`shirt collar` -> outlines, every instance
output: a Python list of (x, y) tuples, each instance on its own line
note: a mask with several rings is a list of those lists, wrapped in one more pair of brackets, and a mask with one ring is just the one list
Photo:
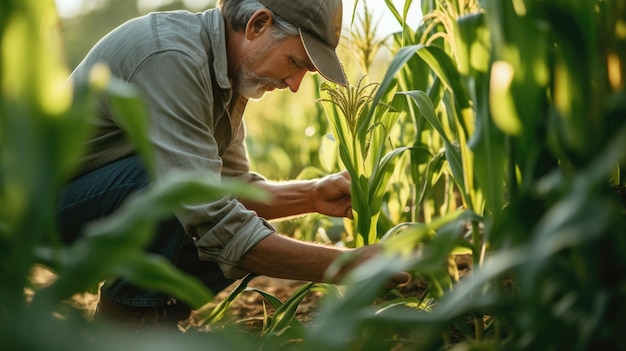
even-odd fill
[(224, 19), (219, 9), (213, 8), (200, 14), (202, 19), (211, 44), (210, 46), (214, 57), (213, 64), (215, 80), (222, 89), (232, 89), (230, 79), (228, 76), (228, 63), (226, 51), (226, 31)]

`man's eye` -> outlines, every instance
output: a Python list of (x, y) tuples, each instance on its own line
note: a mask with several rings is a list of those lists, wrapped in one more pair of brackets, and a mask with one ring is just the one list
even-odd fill
[(291, 58), (289, 60), (289, 64), (290, 68), (299, 68), (300, 66), (296, 61), (295, 59)]

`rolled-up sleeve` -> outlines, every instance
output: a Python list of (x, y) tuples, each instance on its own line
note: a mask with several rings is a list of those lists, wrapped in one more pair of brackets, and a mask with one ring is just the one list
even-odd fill
[[(197, 238), (196, 243), (200, 259), (214, 261), (218, 263), (226, 277), (233, 279), (238, 279), (248, 273), (238, 268), (241, 256), (249, 250), (263, 238), (275, 232), (274, 228), (266, 221), (248, 210), (238, 201), (225, 198), (218, 201), (193, 208), (189, 207), (179, 215), (189, 226), (188, 231), (192, 232), (197, 231), (202, 234)], [(206, 216), (199, 217), (200, 222), (194, 223), (194, 215), (210, 213), (215, 222), (206, 222)]]

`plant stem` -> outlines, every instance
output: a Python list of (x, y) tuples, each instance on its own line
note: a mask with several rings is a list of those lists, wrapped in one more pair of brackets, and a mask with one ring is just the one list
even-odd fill
[[(472, 235), (473, 247), (474, 247), (472, 255), (473, 263), (473, 270), (477, 269), (481, 266), (482, 262), (481, 258), (482, 256), (482, 242), (481, 238), (479, 225), (477, 221), (471, 221), (472, 229)], [(475, 336), (476, 340), (482, 340), (484, 336), (484, 331), (483, 312), (474, 315), (475, 329)]]

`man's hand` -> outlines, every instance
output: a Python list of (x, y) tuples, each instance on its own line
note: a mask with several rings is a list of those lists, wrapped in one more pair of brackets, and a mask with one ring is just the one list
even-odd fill
[(337, 217), (345, 217), (352, 218), (352, 211), (350, 189), (350, 177), (347, 171), (329, 175), (317, 181), (314, 187), (314, 208), (316, 212), (327, 215)]
[[(349, 263), (345, 264), (337, 271), (330, 270), (325, 273), (331, 275), (330, 281), (334, 283), (340, 282), (348, 272), (367, 261), (383, 253), (383, 246), (379, 244), (374, 244), (372, 245), (368, 245), (355, 249), (344, 251), (344, 253), (349, 253), (351, 257)], [(390, 290), (395, 288), (399, 285), (407, 283), (410, 279), (410, 273), (400, 271), (395, 273), (390, 277), (385, 286), (385, 289)], [(338, 261), (334, 263), (340, 263)], [(339, 268), (336, 265), (335, 268)]]
[(258, 181), (252, 183), (265, 191), (271, 196), (270, 202), (260, 202), (244, 199), (239, 199), (247, 208), (254, 211), (260, 216), (266, 219), (273, 219), (315, 212), (326, 215), (337, 217), (344, 217), (353, 218), (352, 211), (350, 189), (351, 185), (349, 173), (344, 171), (339, 173), (332, 174), (317, 180), (287, 181), (280, 182)]
[(397, 288), (400, 285), (407, 283), (410, 279), (410, 274), (406, 272), (397, 272), (392, 275), (389, 281), (385, 284), (385, 289), (390, 290)]

